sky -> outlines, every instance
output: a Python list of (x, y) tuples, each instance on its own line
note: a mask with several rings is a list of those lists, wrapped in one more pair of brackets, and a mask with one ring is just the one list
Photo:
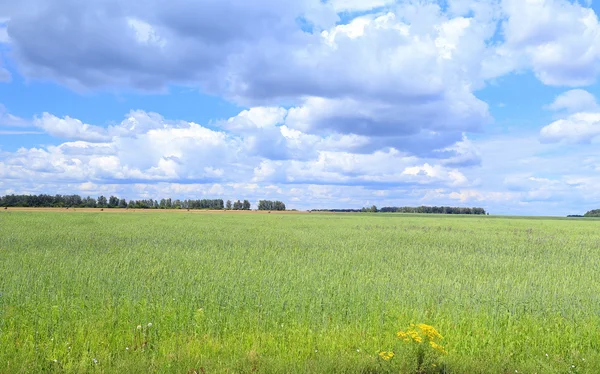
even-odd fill
[(85, 196), (114, 195), (128, 199), (149, 198), (249, 200), (255, 205), (259, 199), (281, 200), (294, 209), (437, 205), (482, 207), (493, 214), (522, 215), (556, 215), (581, 214), (600, 207), (600, 22), (600, 4), (587, 0), (299, 0), (291, 1), (269, 0), (0, 0), (0, 194), (76, 193)]

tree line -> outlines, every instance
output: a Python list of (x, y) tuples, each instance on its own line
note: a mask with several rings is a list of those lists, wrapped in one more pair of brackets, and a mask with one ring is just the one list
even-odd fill
[(600, 209), (594, 209), (596, 210), (591, 210), (585, 213), (584, 216), (585, 217), (600, 217)]
[(364, 207), (361, 209), (314, 209), (311, 211), (340, 212), (366, 212), (399, 213), (411, 213), (434, 214), (459, 214), (482, 215), (487, 215), (485, 209), (476, 207), (472, 208), (458, 207), (439, 206), (401, 207), (384, 207), (379, 209), (374, 205), (370, 207)]
[(262, 210), (285, 211), (286, 207), (284, 203), (280, 201), (279, 201), (260, 200), (258, 206), (258, 210)]
[[(37, 195), (13, 195), (0, 196), (0, 207), (24, 207), (47, 208), (115, 208), (150, 209), (195, 209), (218, 210), (251, 210), (251, 203), (247, 200), (238, 200), (234, 202), (228, 199), (226, 203), (221, 199), (208, 199), (194, 200), (190, 199), (182, 200), (169, 198), (158, 200), (152, 199), (130, 200), (122, 199), (116, 196), (105, 197), (100, 195), (98, 198), (86, 197), (82, 197), (78, 195), (49, 195), (45, 194)], [(258, 210), (285, 210), (285, 204), (279, 201), (260, 200)]]
[(385, 207), (381, 208), (380, 212), (405, 213), (414, 213), (437, 214), (455, 214), (478, 215), (486, 215), (485, 209), (477, 207), (470, 208), (468, 207), (460, 207), (438, 206), (421, 206), (417, 207)]

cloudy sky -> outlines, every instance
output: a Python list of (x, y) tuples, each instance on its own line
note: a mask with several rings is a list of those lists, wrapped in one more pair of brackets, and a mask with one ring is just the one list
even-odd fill
[(281, 199), (292, 209), (420, 205), (482, 206), (494, 214), (545, 215), (578, 214), (600, 206), (600, 22), (600, 4), (589, 0), (290, 0), (0, 0), (0, 193), (78, 193), (86, 196), (115, 195), (126, 198), (163, 198)]

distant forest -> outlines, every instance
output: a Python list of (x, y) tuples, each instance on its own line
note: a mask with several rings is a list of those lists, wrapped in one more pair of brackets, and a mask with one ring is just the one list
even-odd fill
[(596, 210), (591, 210), (585, 213), (583, 217), (600, 217), (600, 209), (594, 209)]
[[(183, 200), (178, 199), (174, 200), (170, 198), (158, 200), (151, 199), (141, 200), (131, 200), (121, 199), (115, 196), (93, 198), (88, 196), (84, 198), (78, 195), (50, 195), (43, 194), (39, 195), (9, 195), (0, 197), (0, 207), (34, 207), (38, 208), (42, 207), (67, 208), (110, 208), (155, 209), (195, 209), (218, 210), (251, 210), (251, 203), (247, 200), (233, 202), (229, 199), (226, 203), (221, 199)], [(258, 210), (286, 210), (285, 204), (279, 201), (260, 200)]]
[[(43, 194), (39, 195), (8, 195), (0, 197), (0, 207), (69, 208), (92, 208), (169, 209), (220, 210), (251, 210), (251, 203), (247, 200), (238, 200), (233, 202), (229, 199), (225, 202), (221, 199), (182, 200), (169, 198), (158, 200), (153, 199), (131, 200), (122, 199), (115, 196), (93, 198), (89, 196), (84, 198), (78, 195), (52, 195)], [(483, 208), (474, 208), (438, 206), (402, 207), (384, 207), (379, 210), (375, 205), (358, 209), (313, 209), (312, 212), (367, 212), (449, 214), (482, 215), (488, 214)], [(279, 211), (286, 211), (286, 205), (280, 201), (260, 200), (258, 204), (258, 210)], [(600, 209), (586, 213), (586, 216), (600, 216)]]
[(412, 213), (435, 214), (456, 214), (479, 215), (487, 215), (485, 209), (476, 207), (474, 208), (438, 206), (402, 207), (385, 207), (378, 209), (375, 205), (370, 207), (364, 207), (361, 209), (316, 209), (311, 211), (320, 212), (318, 211), (329, 212), (372, 212), (395, 213)]

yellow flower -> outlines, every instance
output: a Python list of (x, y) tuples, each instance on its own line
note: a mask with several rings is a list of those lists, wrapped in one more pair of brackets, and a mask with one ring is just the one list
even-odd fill
[(408, 334), (412, 340), (413, 340), (418, 343), (420, 343), (422, 342), (422, 338), (417, 331), (413, 330), (412, 330), (408, 332)]
[(432, 348), (437, 351), (441, 353), (442, 354), (447, 354), (447, 351), (440, 345), (432, 341), (429, 342), (429, 343)]
[(424, 334), (427, 338), (430, 341), (438, 339), (443, 339), (443, 338), (436, 329), (432, 326), (424, 324), (418, 324), (417, 326)]
[(391, 351), (387, 352), (385, 351), (383, 351), (379, 353), (379, 356), (384, 360), (388, 361), (393, 358), (395, 354)]

